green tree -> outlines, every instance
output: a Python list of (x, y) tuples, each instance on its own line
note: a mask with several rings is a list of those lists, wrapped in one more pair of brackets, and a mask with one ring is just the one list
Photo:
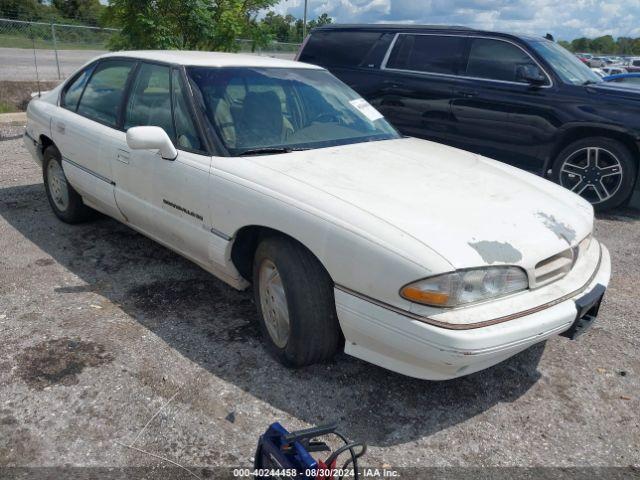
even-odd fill
[(21, 20), (39, 20), (46, 17), (50, 7), (43, 5), (36, 0), (0, 0), (0, 17)]
[(616, 53), (616, 43), (611, 35), (604, 35), (606, 36), (597, 37), (591, 41), (591, 47), (593, 51), (600, 53)]
[(591, 50), (591, 40), (587, 38), (583, 37), (577, 39), (575, 39), (571, 42), (572, 50), (576, 52), (590, 52)]
[(95, 25), (102, 14), (104, 7), (99, 0), (52, 0), (52, 6), (59, 11), (61, 15), (68, 19), (75, 19), (81, 21), (82, 23)]
[(278, 0), (111, 0), (105, 14), (105, 20), (109, 25), (122, 29), (109, 44), (110, 49), (198, 49), (226, 51), (233, 51), (237, 49), (236, 38), (261, 38), (254, 30), (258, 27), (255, 17), (260, 10), (273, 6)]

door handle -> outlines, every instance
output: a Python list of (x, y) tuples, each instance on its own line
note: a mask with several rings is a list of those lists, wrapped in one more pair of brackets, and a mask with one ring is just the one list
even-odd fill
[(57, 122), (56, 125), (56, 129), (59, 133), (64, 135), (66, 130), (66, 128), (65, 124), (61, 122)]
[(457, 90), (456, 95), (464, 98), (472, 98), (477, 96), (478, 94), (477, 92), (473, 91), (458, 91)]
[(118, 148), (117, 156), (117, 160), (125, 164), (129, 164), (129, 158), (130, 160), (129, 152), (125, 150), (119, 149)]

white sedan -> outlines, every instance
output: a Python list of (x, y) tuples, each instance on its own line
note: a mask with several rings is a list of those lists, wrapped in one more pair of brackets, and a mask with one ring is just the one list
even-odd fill
[(575, 337), (593, 323), (611, 274), (608, 250), (592, 236), (594, 213), (588, 202), (559, 186), (510, 166), (436, 143), (403, 137), (370, 105), (324, 69), (307, 64), (260, 57), (200, 52), (120, 52), (102, 56), (85, 66), (56, 89), (29, 103), (25, 144), (42, 167), (45, 187), (52, 209), (61, 220), (72, 224), (91, 218), (94, 209), (107, 214), (186, 257), (237, 289), (253, 288), (265, 341), (271, 353), (286, 365), (296, 367), (326, 360), (341, 351), (403, 374), (426, 379), (450, 379), (489, 367), (557, 333)]

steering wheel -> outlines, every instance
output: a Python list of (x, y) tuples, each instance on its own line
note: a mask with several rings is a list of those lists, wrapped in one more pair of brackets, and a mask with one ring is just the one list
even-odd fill
[(311, 124), (316, 122), (325, 123), (331, 122), (340, 123), (340, 118), (338, 114), (330, 113), (320, 113), (320, 114), (313, 118), (310, 123)]

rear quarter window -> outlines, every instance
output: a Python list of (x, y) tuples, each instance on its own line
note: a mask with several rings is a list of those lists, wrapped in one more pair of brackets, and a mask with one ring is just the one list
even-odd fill
[(360, 31), (329, 31), (312, 32), (300, 56), (300, 61), (323, 66), (333, 66), (356, 67), (368, 61), (370, 53), (384, 34), (384, 32)]

